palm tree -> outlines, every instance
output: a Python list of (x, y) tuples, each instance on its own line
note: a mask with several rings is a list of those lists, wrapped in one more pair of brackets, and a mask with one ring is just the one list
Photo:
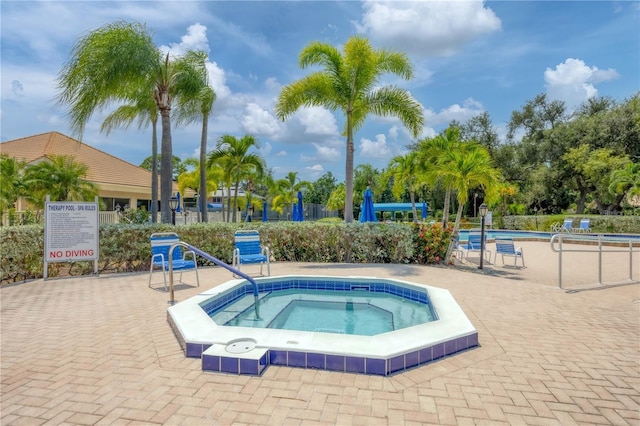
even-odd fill
[(412, 151), (404, 155), (397, 156), (391, 159), (389, 166), (385, 174), (394, 178), (392, 190), (395, 198), (399, 199), (408, 189), (412, 206), (414, 222), (418, 223), (418, 218), (415, 201), (415, 192), (423, 185), (423, 181), (420, 177), (418, 171), (418, 164), (417, 159), (418, 155), (416, 151)]
[(634, 162), (628, 162), (623, 169), (614, 170), (611, 174), (611, 182), (609, 188), (610, 191), (617, 194), (626, 194), (626, 198), (629, 205), (633, 202), (635, 208), (640, 196), (640, 163)]
[(306, 189), (311, 189), (313, 185), (309, 182), (300, 180), (297, 176), (298, 172), (289, 172), (286, 177), (286, 178), (276, 181), (277, 194), (273, 199), (272, 208), (282, 214), (285, 206), (291, 206), (297, 202), (297, 192)]
[(442, 221), (443, 227), (447, 227), (450, 207), (450, 203), (452, 191), (452, 186), (451, 182), (447, 182), (443, 176), (434, 168), (434, 164), (438, 162), (440, 158), (445, 157), (461, 143), (459, 126), (450, 126), (443, 132), (435, 137), (422, 140), (418, 145), (418, 171), (426, 177), (428, 182), (434, 185), (441, 180), (445, 186), (445, 196), (443, 210), (443, 217)]
[[(249, 174), (256, 173), (263, 175), (265, 167), (263, 159), (257, 154), (249, 153), (250, 147), (258, 147), (257, 140), (252, 136), (247, 135), (239, 139), (230, 135), (222, 135), (219, 140), (217, 149), (208, 154), (207, 166), (211, 168), (214, 164), (219, 163), (223, 167), (228, 185), (230, 198), (230, 187), (234, 184), (234, 202), (233, 221), (235, 222), (237, 218), (237, 201), (240, 182)], [(230, 218), (230, 213), (231, 203), (229, 198), (227, 220)]]
[(162, 129), (161, 156), (161, 202), (162, 222), (170, 224), (171, 214), (168, 201), (172, 194), (172, 165), (171, 110), (174, 99), (182, 97), (191, 98), (197, 95), (206, 83), (205, 53), (201, 52), (171, 59), (169, 52), (164, 56), (154, 44), (145, 26), (139, 23), (116, 22), (97, 29), (80, 38), (73, 48), (70, 60), (64, 64), (58, 78), (58, 104), (67, 106), (73, 132), (81, 137), (86, 124), (93, 114), (108, 107), (114, 102), (135, 103), (144, 87), (150, 90), (161, 117)]
[(27, 166), (25, 162), (9, 156), (5, 154), (0, 154), (0, 180), (3, 184), (0, 184), (0, 212), (4, 212), (8, 209), (12, 208), (21, 196), (25, 195), (24, 174)]
[(108, 137), (112, 129), (123, 126), (127, 128), (138, 118), (138, 129), (151, 125), (152, 129), (151, 182), (151, 206), (150, 210), (152, 223), (157, 223), (158, 203), (158, 173), (157, 150), (157, 133), (158, 109), (154, 99), (151, 95), (152, 91), (148, 88), (144, 88), (140, 90), (139, 95), (134, 98), (132, 104), (122, 105), (107, 116), (101, 126), (100, 130), (105, 132)]
[[(182, 163), (186, 166), (194, 166), (193, 170), (187, 171), (180, 174), (177, 179), (178, 187), (179, 191), (184, 194), (185, 190), (188, 188), (195, 190), (205, 199), (204, 205), (205, 211), (207, 202), (206, 195), (206, 191), (200, 191), (200, 177), (201, 173), (200, 162), (197, 158), (188, 158)], [(206, 180), (207, 180), (206, 187), (211, 191), (217, 191), (218, 186), (218, 182), (224, 178), (223, 169), (216, 165), (210, 168), (207, 168), (205, 163)], [(199, 211), (202, 212), (202, 204), (198, 199)], [(201, 221), (206, 221), (206, 214)]]
[(315, 72), (283, 88), (275, 107), (276, 115), (283, 120), (290, 116), (301, 106), (323, 106), (332, 111), (340, 110), (347, 116), (343, 133), (346, 137), (346, 162), (345, 171), (346, 179), (345, 222), (353, 222), (353, 181), (354, 143), (353, 134), (363, 125), (368, 114), (372, 113), (383, 116), (397, 116), (417, 138), (422, 128), (423, 120), (421, 105), (406, 91), (394, 86), (379, 87), (378, 83), (382, 73), (392, 73), (409, 80), (414, 74), (408, 58), (405, 54), (373, 49), (366, 38), (354, 36), (345, 43), (342, 55), (334, 46), (319, 42), (312, 42), (304, 48), (299, 57), (300, 68), (317, 65), (323, 66), (324, 70)]
[[(188, 99), (182, 98), (178, 103), (178, 107), (175, 116), (177, 124), (190, 124), (202, 118), (202, 128), (200, 146), (200, 164), (205, 165), (207, 157), (207, 143), (208, 121), (210, 115), (213, 109), (213, 105), (216, 99), (216, 95), (213, 89), (207, 83), (202, 89), (194, 98)], [(202, 222), (207, 222), (207, 197), (210, 190), (207, 185), (207, 167), (199, 167), (200, 188), (199, 209), (202, 213)]]
[(75, 162), (72, 156), (65, 156), (51, 155), (49, 159), (27, 167), (25, 171), (25, 183), (28, 189), (26, 198), (35, 206), (40, 209), (44, 207), (46, 195), (50, 195), (50, 201), (93, 201), (98, 194), (98, 189), (96, 185), (86, 179), (88, 168), (85, 164)]
[(450, 243), (445, 258), (446, 263), (451, 258), (457, 237), (463, 210), (468, 199), (469, 190), (480, 187), (488, 194), (495, 190), (498, 179), (498, 172), (493, 166), (489, 152), (485, 147), (475, 142), (465, 142), (456, 145), (453, 149), (440, 156), (435, 166), (438, 174), (457, 194), (458, 208)]

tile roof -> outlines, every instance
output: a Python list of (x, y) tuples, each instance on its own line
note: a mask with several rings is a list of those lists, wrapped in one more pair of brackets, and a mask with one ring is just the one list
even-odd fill
[(0, 143), (0, 153), (23, 160), (29, 163), (55, 155), (64, 155), (73, 156), (75, 161), (84, 164), (88, 167), (86, 179), (97, 184), (113, 184), (133, 187), (150, 188), (151, 182), (151, 172), (112, 155), (104, 152), (58, 132), (49, 132)]

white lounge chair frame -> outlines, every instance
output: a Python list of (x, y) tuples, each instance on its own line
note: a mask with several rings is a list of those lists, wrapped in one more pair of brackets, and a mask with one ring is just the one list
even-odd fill
[(559, 222), (552, 225), (551, 228), (551, 232), (556, 233), (572, 233), (570, 232), (574, 229), (573, 226), (573, 219), (567, 219), (569, 218), (565, 219), (561, 225)]

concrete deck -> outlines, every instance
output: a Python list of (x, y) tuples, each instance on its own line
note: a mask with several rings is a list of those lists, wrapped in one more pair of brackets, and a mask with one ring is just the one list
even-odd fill
[[(409, 265), (379, 265), (272, 263), (272, 275), (295, 274), (359, 275), (400, 278), (449, 289), (478, 331), (481, 346), (390, 377), (370, 376), (270, 366), (261, 378), (202, 372), (199, 359), (186, 359), (166, 321), (168, 293), (147, 288), (148, 274), (112, 275), (29, 282), (0, 288), (1, 377), (0, 425), (78, 424), (97, 425), (160, 424), (182, 425), (227, 424), (393, 424), (538, 424), (551, 425), (591, 424), (640, 425), (640, 285), (615, 285), (596, 290), (572, 292), (565, 290), (592, 287), (597, 281), (597, 254), (587, 253), (564, 255), (564, 291), (557, 288), (558, 262), (548, 243), (524, 242), (526, 269), (489, 264), (480, 272), (474, 264), (477, 258), (457, 267), (446, 268)], [(629, 274), (629, 254), (605, 254), (603, 282), (622, 284)], [(219, 268), (201, 269), (201, 288), (179, 286), (175, 294), (178, 301), (230, 279), (231, 274)], [(633, 279), (640, 280), (640, 255), (633, 255)], [(247, 266), (245, 272), (257, 272), (258, 267)], [(185, 273), (185, 280), (195, 282), (195, 277)]]

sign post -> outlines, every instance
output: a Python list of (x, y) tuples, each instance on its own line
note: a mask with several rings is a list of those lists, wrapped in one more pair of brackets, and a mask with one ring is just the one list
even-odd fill
[(48, 195), (45, 204), (44, 265), (43, 278), (48, 279), (48, 262), (94, 261), (94, 274), (98, 275), (99, 244), (98, 207), (97, 196), (95, 202), (50, 202)]

